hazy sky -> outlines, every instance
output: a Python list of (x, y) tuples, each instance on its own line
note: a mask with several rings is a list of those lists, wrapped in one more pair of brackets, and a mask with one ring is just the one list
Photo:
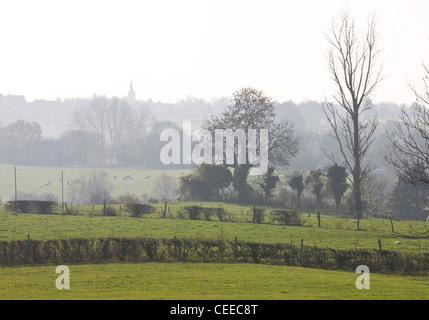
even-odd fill
[(373, 13), (377, 14), (384, 68), (387, 78), (373, 96), (373, 101), (414, 102), (414, 97), (406, 82), (410, 82), (420, 86), (423, 74), (422, 63), (429, 64), (429, 0), (349, 0), (169, 0), (137, 1), (81, 0), (68, 1), (56, 0), (0, 0), (0, 93), (25, 95), (28, 101), (42, 98), (52, 100), (58, 98), (91, 97), (94, 93), (120, 97), (126, 95), (132, 79), (138, 99), (149, 99), (172, 103), (189, 95), (206, 99), (227, 96), (241, 87), (252, 86), (263, 91), (277, 101), (322, 100), (333, 92), (326, 60), (326, 43), (323, 34), (343, 7), (347, 7), (358, 23), (364, 26), (367, 19)]

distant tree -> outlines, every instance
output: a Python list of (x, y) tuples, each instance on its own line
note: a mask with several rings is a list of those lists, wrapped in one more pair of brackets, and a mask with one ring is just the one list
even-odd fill
[[(276, 119), (274, 102), (261, 91), (249, 87), (240, 89), (233, 93), (230, 102), (220, 116), (215, 116), (205, 121), (202, 127), (206, 129), (211, 130), (214, 138), (214, 130), (219, 129), (229, 129), (233, 131), (242, 130), (248, 135), (250, 129), (255, 129), (268, 130), (268, 156), (269, 162), (265, 165), (275, 167), (284, 166), (288, 166), (290, 159), (294, 157), (298, 150), (298, 140), (295, 136), (294, 131), (294, 126), (285, 119), (281, 120)], [(231, 165), (234, 169), (234, 187), (238, 192), (238, 199), (242, 201), (248, 200), (251, 193), (251, 189), (247, 182), (247, 178), (252, 167), (254, 167), (249, 160), (249, 142), (247, 135), (245, 143), (245, 151), (246, 159), (245, 164), (239, 164), (237, 160), (239, 155), (237, 147), (235, 150), (235, 163)], [(223, 164), (227, 165), (224, 158)]]
[(87, 106), (78, 109), (74, 111), (73, 118), (73, 124), (75, 128), (92, 132), (96, 133), (100, 139), (100, 143), (103, 148), (106, 148), (107, 132), (107, 111), (109, 100), (104, 96), (98, 96), (94, 95)]
[(412, 184), (429, 185), (429, 86), (429, 68), (424, 66), (425, 76), (423, 80), (425, 88), (423, 94), (419, 94), (417, 90), (413, 89), (417, 102), (409, 109), (401, 108), (400, 121), (396, 122), (394, 129), (388, 132), (388, 136), (392, 146), (392, 152), (385, 157), (387, 161), (392, 164), (397, 175), (401, 181)]
[(388, 201), (388, 194), (386, 190), (386, 182), (382, 179), (374, 175), (370, 175), (364, 182), (363, 186), (363, 190), (362, 197), (364, 204), (364, 212), (367, 217), (381, 217), (386, 216), (387, 205)]
[(136, 114), (125, 99), (116, 98), (108, 99), (103, 96), (94, 96), (85, 107), (79, 108), (74, 112), (73, 119), (73, 124), (76, 129), (92, 132), (96, 134), (99, 143), (105, 152), (105, 160), (110, 159), (110, 163), (117, 163), (119, 149), (122, 144), (128, 141), (130, 136), (141, 137), (140, 131), (136, 133), (136, 129), (142, 129), (136, 120), (141, 120), (142, 113)]
[(107, 175), (108, 174), (101, 170), (94, 170), (87, 174), (83, 174), (80, 179), (76, 183), (71, 186), (68, 191), (70, 200), (82, 204), (103, 204), (105, 200), (108, 204), (112, 200), (111, 197), (112, 186), (108, 179)]
[(42, 129), (39, 123), (35, 122), (30, 122), (22, 120), (19, 120), (4, 127), (0, 128), (0, 144), (2, 148), (2, 153), (4, 156), (6, 161), (11, 161), (17, 163), (30, 163), (33, 159), (33, 154), (37, 145), (42, 139)]
[(203, 163), (197, 167), (193, 173), (180, 178), (180, 184), (179, 189), (182, 195), (188, 199), (209, 200), (218, 199), (220, 190), (229, 186), (232, 181), (232, 175), (230, 170), (222, 165), (208, 164)]
[(163, 202), (172, 200), (175, 198), (178, 185), (177, 180), (178, 179), (166, 173), (162, 173), (159, 177), (157, 177), (154, 183), (153, 188), (153, 195), (158, 199)]
[(322, 200), (323, 196), (322, 194), (322, 190), (325, 184), (326, 174), (319, 169), (315, 169), (317, 170), (311, 170), (307, 175), (305, 179), (305, 184), (312, 192), (315, 195), (320, 207), (322, 206)]
[(74, 163), (76, 162), (83, 166), (99, 163), (96, 160), (101, 150), (101, 146), (98, 141), (99, 141), (98, 137), (96, 133), (83, 130), (68, 130), (59, 139), (65, 152), (68, 163)]
[(164, 165), (160, 162), (160, 151), (163, 146), (165, 142), (160, 141), (160, 136), (162, 131), (166, 129), (174, 129), (181, 133), (181, 129), (174, 123), (170, 121), (161, 121), (157, 120), (152, 122), (149, 130), (145, 136), (138, 142), (138, 153), (142, 163), (146, 165), (145, 166), (158, 168)]
[(297, 194), (298, 207), (300, 207), (300, 199), (305, 189), (305, 186), (303, 178), (303, 174), (298, 172), (296, 172), (292, 174), (288, 181), (289, 185)]
[(111, 162), (117, 163), (118, 151), (121, 145), (125, 139), (128, 135), (126, 133), (133, 123), (133, 119), (134, 115), (132, 110), (130, 106), (126, 100), (113, 97), (108, 105), (106, 115), (106, 123), (107, 135), (110, 147)]
[(336, 211), (337, 210), (346, 191), (348, 187), (347, 182), (347, 178), (348, 176), (346, 168), (337, 164), (334, 164), (329, 167), (327, 171), (327, 185), (328, 189), (332, 194), (335, 200), (336, 207)]
[(388, 207), (394, 214), (400, 218), (407, 219), (417, 219), (421, 220), (426, 217), (428, 213), (425, 209), (427, 206), (427, 202), (429, 194), (429, 191), (426, 186), (422, 185), (411, 184), (401, 181), (397, 181), (395, 185), (391, 194), (388, 199)]
[(275, 168), (271, 167), (269, 169), (268, 167), (268, 172), (259, 177), (257, 184), (263, 191), (264, 193), (265, 202), (269, 202), (272, 196), (273, 191), (280, 179), (278, 176), (274, 175)]

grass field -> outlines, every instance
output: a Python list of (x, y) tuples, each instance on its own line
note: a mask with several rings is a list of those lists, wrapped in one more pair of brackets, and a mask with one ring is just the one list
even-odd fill
[[(0, 299), (229, 299), (369, 299), (429, 299), (429, 274), (371, 273), (371, 290), (356, 290), (355, 283), (357, 274), (350, 272), (245, 263), (224, 264), (214, 263), (115, 263), (106, 264), (80, 264), (70, 265), (71, 290), (58, 290), (55, 286), (55, 266), (0, 267)], [(110, 217), (101, 215), (102, 206), (73, 206), (79, 214), (73, 215), (56, 214), (48, 215), (19, 213), (13, 215), (0, 206), (0, 241), (23, 240), (28, 238), (40, 240), (56, 239), (121, 237), (182, 238), (199, 238), (233, 240), (236, 236), (239, 240), (264, 243), (282, 243), (311, 246), (338, 249), (366, 248), (378, 250), (380, 239), (383, 249), (404, 252), (429, 253), (429, 232), (427, 223), (414, 221), (393, 221), (394, 233), (388, 219), (364, 219), (360, 221), (360, 230), (357, 230), (356, 220), (344, 218), (329, 212), (322, 212), (319, 228), (315, 212), (302, 211), (303, 226), (286, 226), (270, 223), (252, 224), (252, 206), (234, 203), (207, 202), (190, 203), (169, 203), (169, 212), (166, 219), (161, 218), (162, 203), (154, 204), (157, 212), (141, 218), (132, 218), (118, 205), (113, 205), (119, 215)], [(18, 191), (36, 194), (52, 194), (61, 199), (61, 170), (66, 181), (78, 178), (84, 173), (94, 169), (67, 168), (28, 167), (18, 166), (17, 171)], [(116, 196), (128, 192), (139, 195), (151, 192), (153, 181), (163, 170), (143, 170), (139, 168), (112, 168), (105, 170), (113, 186), (112, 195)], [(215, 216), (211, 221), (178, 219), (178, 211), (186, 205), (197, 205), (205, 207), (223, 207), (230, 215), (228, 221), (219, 222)], [(0, 165), (0, 196), (3, 201), (9, 200), (14, 192), (13, 166)], [(182, 169), (167, 172), (177, 177), (182, 175)], [(269, 213), (272, 207), (265, 207), (267, 215), (266, 222), (270, 222)], [(133, 176), (134, 180), (122, 180), (127, 175)], [(46, 187), (39, 187), (49, 181), (50, 185)]]
[[(317, 225), (317, 219), (313, 214), (311, 218), (304, 214), (306, 220), (304, 226), (286, 226), (278, 225), (212, 221), (176, 219), (162, 219), (160, 213), (155, 213), (151, 217), (133, 218), (124, 215), (111, 217), (101, 216), (96, 213), (92, 216), (88, 214), (76, 215), (51, 215), (21, 214), (13, 215), (0, 208), (0, 240), (22, 240), (28, 237), (39, 240), (77, 238), (122, 237), (142, 237), (169, 238), (178, 237), (234, 240), (237, 236), (239, 240), (267, 243), (290, 243), (299, 245), (302, 239), (305, 245), (339, 249), (362, 248), (378, 248), (378, 239), (380, 239), (383, 249), (420, 253), (429, 251), (429, 241), (425, 222), (394, 221), (395, 233), (391, 232), (390, 220), (380, 219), (361, 220), (361, 231), (356, 230), (355, 220), (322, 216), (320, 229)], [(249, 207), (234, 205), (229, 205), (231, 212), (235, 208), (238, 219), (247, 217), (245, 212)], [(188, 203), (183, 203), (172, 206), (171, 213), (183, 206)], [(219, 205), (219, 203), (194, 203), (209, 207)], [(240, 216), (243, 207), (244, 216)], [(100, 206), (95, 210), (101, 210)]]
[[(58, 167), (26, 166), (16, 166), (17, 176), (17, 185), (18, 193), (29, 193), (37, 195), (52, 194), (61, 202), (62, 188), (61, 178), (63, 172), (64, 178), (64, 193), (65, 201), (69, 201), (71, 187), (66, 184), (66, 182), (82, 178), (80, 177), (93, 171), (102, 170), (108, 174), (108, 180), (111, 184), (112, 188), (112, 197), (116, 197), (127, 192), (133, 193), (139, 196), (145, 193), (151, 194), (153, 188), (152, 183), (161, 173), (167, 173), (175, 177), (181, 176), (187, 170), (170, 170), (148, 169), (138, 167), (104, 168)], [(0, 164), (0, 199), (4, 202), (13, 199), (15, 190), (14, 181), (14, 165)], [(122, 180), (127, 176), (131, 176), (134, 180)], [(51, 182), (49, 186), (40, 187), (49, 183)], [(150, 175), (150, 178), (144, 178)]]
[(406, 275), (370, 273), (370, 289), (357, 290), (355, 283), (358, 274), (351, 272), (330, 271), (293, 267), (247, 264), (162, 263), (113, 263), (105, 264), (70, 265), (70, 290), (58, 290), (55, 284), (56, 278), (60, 275), (55, 273), (56, 266), (47, 266), (8, 268), (0, 268), (0, 299), (47, 299), (52, 300), (83, 299), (87, 300), (96, 299), (130, 299), (203, 300), (217, 299), (222, 300), (297, 300), (331, 299), (360, 300), (421, 300), (429, 300), (429, 275), (424, 273)]

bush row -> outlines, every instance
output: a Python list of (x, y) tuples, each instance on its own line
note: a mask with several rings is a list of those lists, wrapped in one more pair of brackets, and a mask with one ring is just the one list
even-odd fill
[(7, 201), (5, 206), (8, 211), (13, 212), (25, 213), (46, 214), (50, 214), (54, 213), (54, 210), (57, 204), (53, 201), (31, 200), (17, 200), (15, 201)]
[(400, 253), (395, 251), (366, 249), (337, 250), (310, 246), (297, 246), (290, 244), (268, 244), (240, 241), (196, 239), (117, 238), (99, 238), (91, 239), (46, 240), (44, 241), (34, 240), (0, 241), (0, 266), (10, 266), (34, 264), (51, 264), (112, 262), (119, 261), (156, 261), (165, 262), (178, 261), (201, 262), (241, 262), (260, 263), (328, 269), (355, 270), (358, 265), (367, 265), (371, 271), (393, 271), (416, 272), (429, 270), (429, 253), (420, 254)]

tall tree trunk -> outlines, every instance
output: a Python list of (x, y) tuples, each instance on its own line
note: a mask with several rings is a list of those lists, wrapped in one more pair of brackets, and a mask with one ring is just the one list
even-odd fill
[(359, 134), (359, 124), (358, 111), (358, 107), (355, 107), (355, 110), (357, 110), (354, 115), (353, 120), (354, 134), (353, 138), (354, 142), (354, 156), (353, 154), (354, 159), (353, 182), (353, 192), (355, 206), (354, 204), (355, 213), (357, 218), (357, 227), (359, 230), (359, 223), (362, 210), (361, 187), (361, 164), (360, 157)]
[(247, 183), (247, 178), (249, 173), (250, 167), (250, 165), (246, 164), (240, 164), (242, 165), (237, 165), (234, 170), (234, 187), (238, 192), (238, 200), (240, 201), (244, 201), (248, 200), (249, 196), (249, 193), (250, 189)]

